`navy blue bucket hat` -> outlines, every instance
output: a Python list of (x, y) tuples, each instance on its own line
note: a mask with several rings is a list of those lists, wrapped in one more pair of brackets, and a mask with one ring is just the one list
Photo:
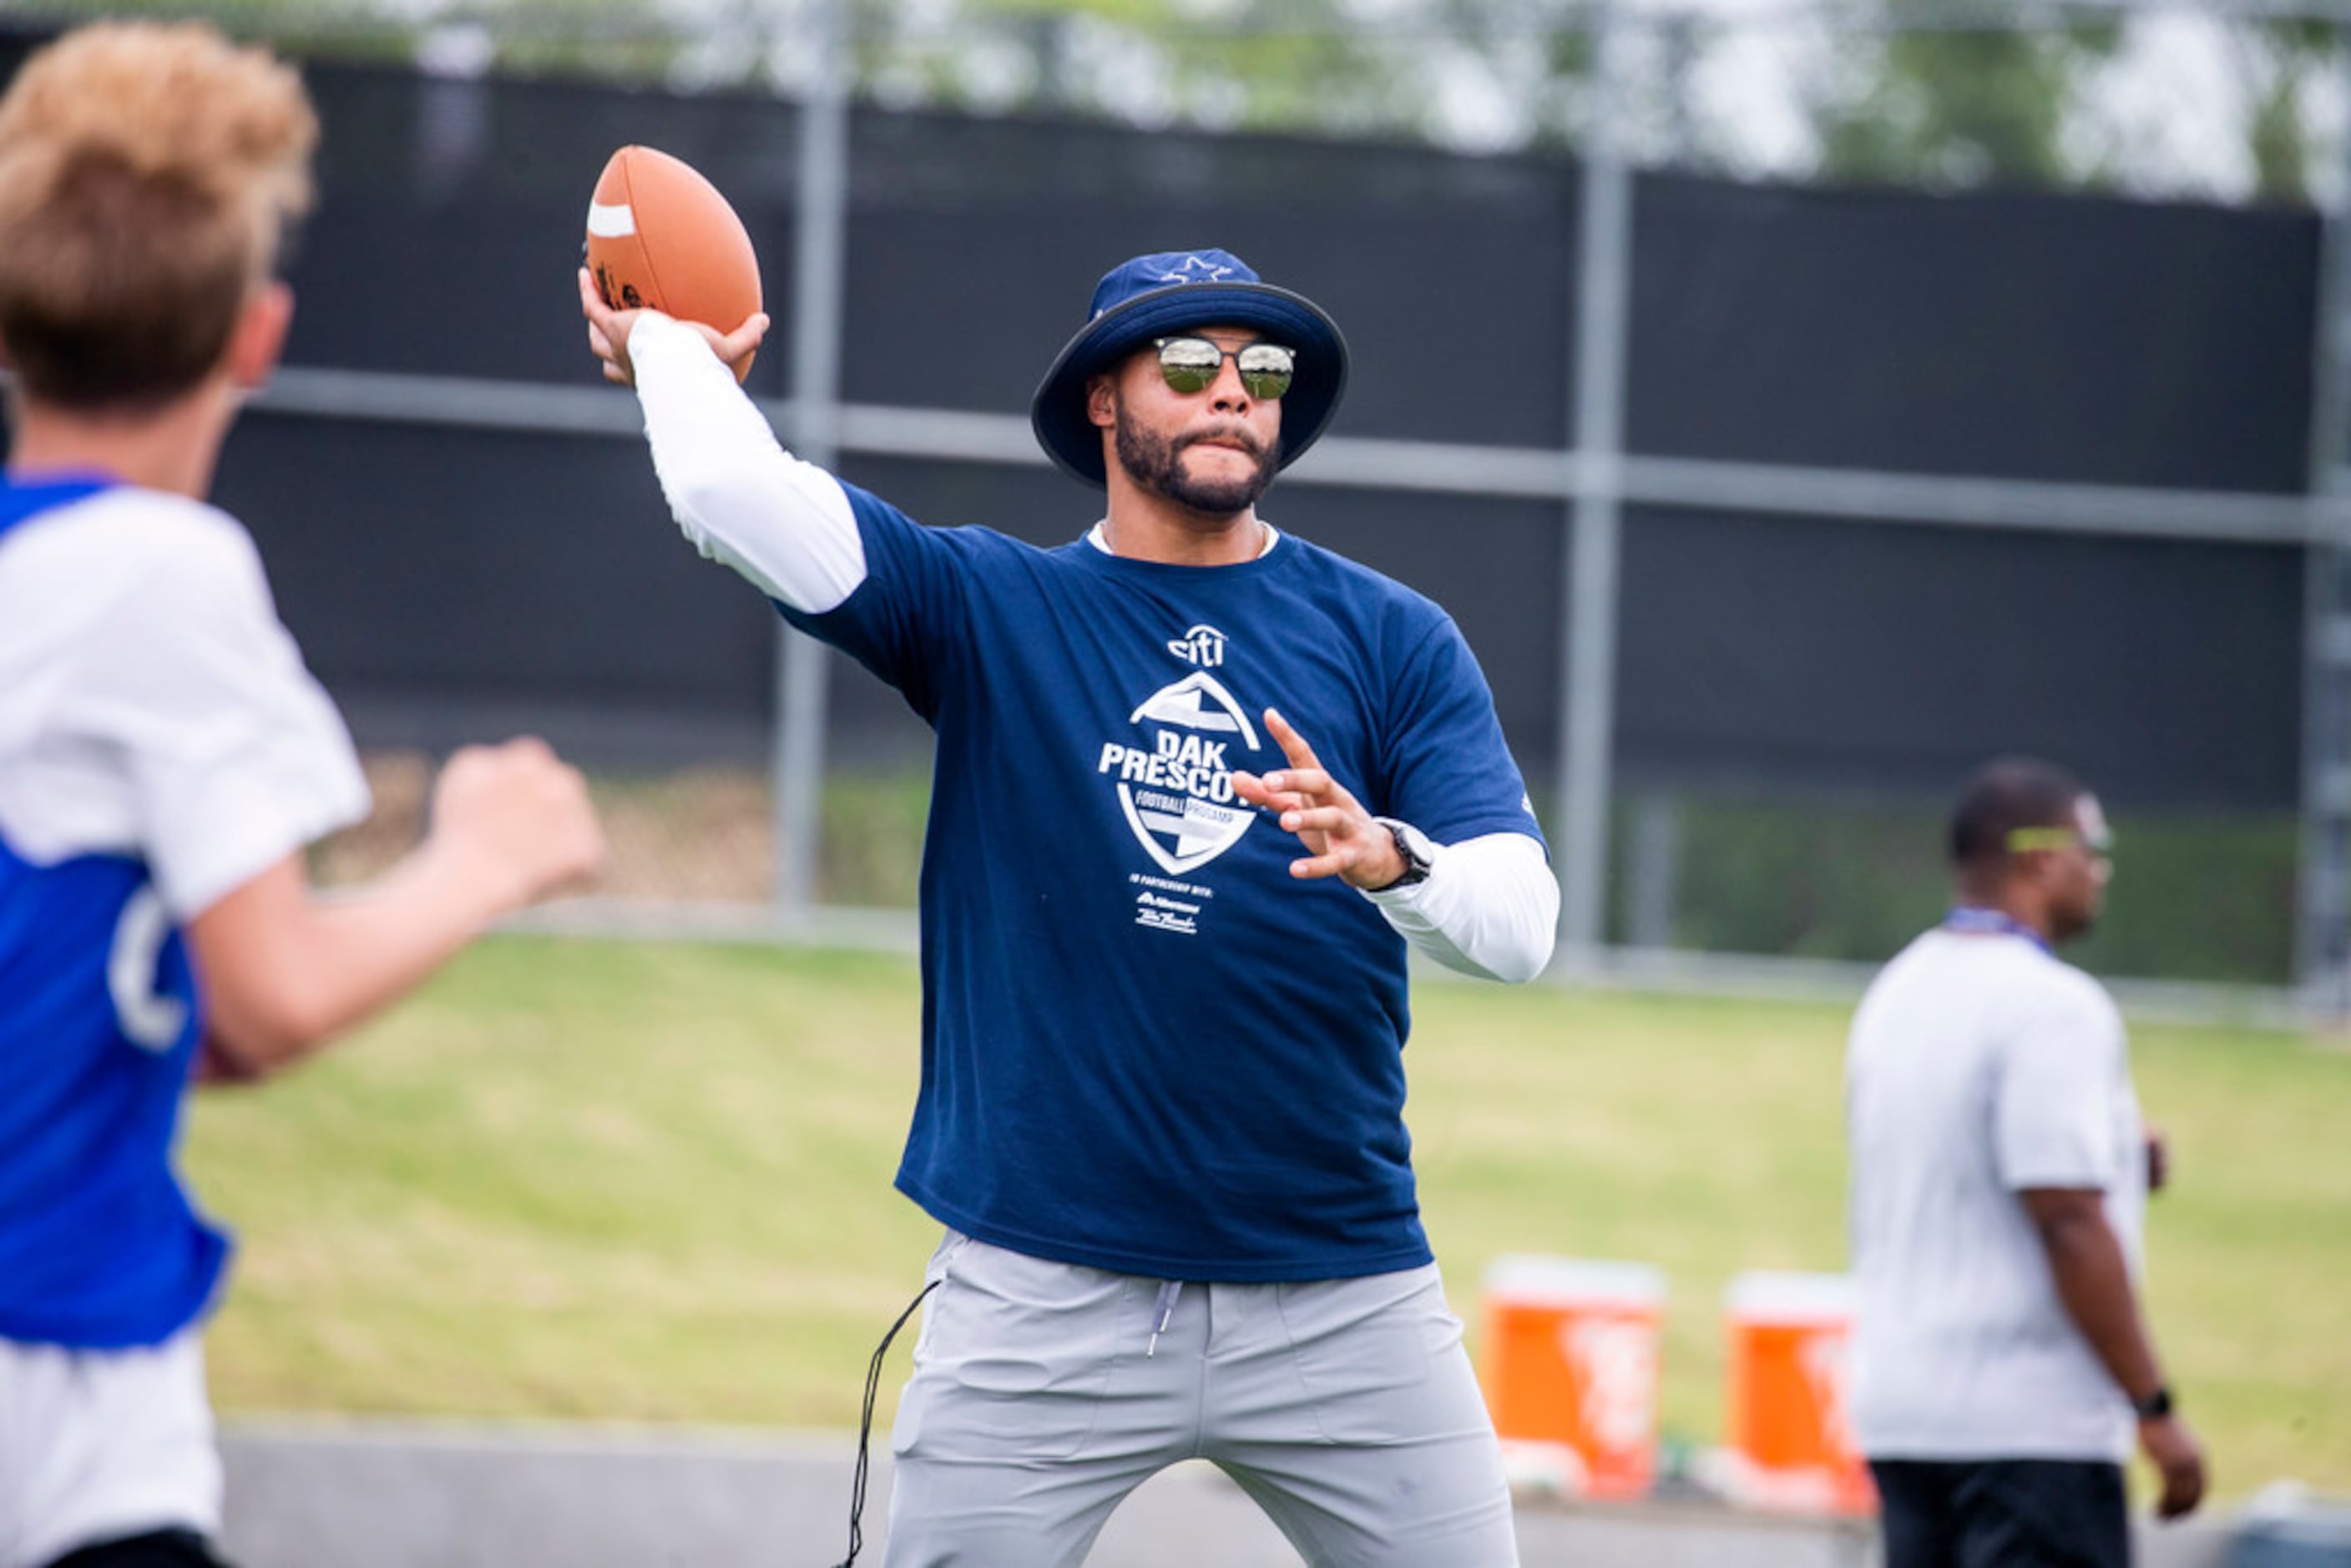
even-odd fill
[(1221, 249), (1152, 254), (1132, 259), (1105, 275), (1093, 293), (1089, 321), (1061, 351), (1032, 399), (1032, 427), (1045, 450), (1066, 473), (1096, 487), (1107, 484), (1101, 432), (1087, 417), (1087, 382), (1156, 338), (1213, 326), (1249, 328), (1296, 350), (1294, 381), (1281, 400), (1280, 466), (1287, 466), (1315, 442), (1334, 414), (1348, 375), (1347, 350), (1337, 326), (1320, 308), (1295, 293), (1266, 284), (1241, 259)]

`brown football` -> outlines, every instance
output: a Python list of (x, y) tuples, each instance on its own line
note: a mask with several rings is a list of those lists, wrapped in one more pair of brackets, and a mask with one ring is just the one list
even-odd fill
[[(601, 297), (614, 308), (653, 308), (676, 318), (731, 332), (761, 308), (762, 293), (757, 257), (744, 224), (716, 188), (686, 162), (647, 146), (622, 146), (607, 162), (594, 187), (587, 225), (586, 260)], [(737, 373), (747, 376), (748, 357)]]

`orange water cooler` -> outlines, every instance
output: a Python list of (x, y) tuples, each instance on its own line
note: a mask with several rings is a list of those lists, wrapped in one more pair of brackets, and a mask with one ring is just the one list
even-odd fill
[(1753, 1271), (1736, 1276), (1727, 1292), (1729, 1470), (1733, 1489), (1741, 1500), (1756, 1506), (1809, 1511), (1867, 1512), (1875, 1508), (1875, 1495), (1864, 1460), (1855, 1447), (1847, 1415), (1847, 1375), (1855, 1297), (1851, 1280), (1840, 1275)]
[(1666, 1289), (1663, 1273), (1648, 1265), (1510, 1254), (1494, 1260), (1484, 1281), (1483, 1385), (1513, 1479), (1579, 1496), (1620, 1500), (1647, 1491), (1655, 1470), (1659, 1339)]

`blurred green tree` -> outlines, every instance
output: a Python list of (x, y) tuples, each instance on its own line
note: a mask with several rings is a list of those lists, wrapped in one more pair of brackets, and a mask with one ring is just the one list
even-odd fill
[[(1368, 19), (1357, 0), (961, 0), (953, 30), (967, 53), (974, 39), (1008, 34), (1023, 38), (1036, 68), (1007, 107), (1099, 113), (1147, 122), (1177, 119), (1223, 129), (1443, 137), (1463, 95), (1485, 98), (1498, 141), (1564, 145), (1576, 136), (1575, 88), (1588, 59), (1586, 0), (1419, 0)], [(854, 0), (862, 57), (870, 65), (924, 50), (941, 37), (937, 8), (923, 0)], [(934, 78), (952, 97), (958, 62), (943, 61)]]
[(1885, 0), (1877, 29), (1850, 37), (1813, 100), (1823, 172), (1832, 177), (1932, 185), (1967, 185), (1992, 181), (2052, 186), (2076, 183), (2080, 173), (2068, 158), (2064, 133), (2089, 74), (2112, 58), (2123, 37), (2119, 22), (2036, 22), (2014, 4), (1971, 9), (1961, 22), (1937, 16), (1938, 6), (1915, 0)]
[[(200, 16), (300, 52), (421, 60), (441, 70), (480, 68), (601, 76), (686, 89), (729, 88), (797, 94), (807, 86), (816, 17), (830, 4), (846, 15), (858, 93), (885, 105), (1084, 116), (1215, 130), (1423, 139), (1467, 148), (1572, 150), (1584, 134), (1598, 0), (0, 0), (11, 20), (71, 22), (104, 14)], [(2059, 188), (2118, 185), (2139, 191), (2310, 204), (2330, 183), (2333, 133), (2317, 110), (2342, 70), (2351, 0), (2264, 0), (2263, 6), (2155, 12), (2055, 0), (1795, 0), (1758, 17), (1718, 0), (1615, 0), (1636, 36), (1621, 86), (1636, 160), (1777, 178), (1810, 175), (1948, 188), (1997, 183)], [(2189, 21), (2210, 28), (2192, 47), (2220, 47), (2234, 79), (2241, 176), (2217, 175), (2209, 147), (2186, 151), (2161, 114), (2126, 124), (2108, 89), (2147, 64), (2137, 50), (2152, 27)], [(1791, 80), (1798, 110), (1793, 141), (1757, 131)]]
[(2324, 150), (2305, 110), (2307, 89), (2321, 74), (2340, 73), (2345, 24), (2311, 19), (2268, 19), (2237, 34), (2236, 62), (2244, 83), (2249, 109), (2245, 131), (2255, 175), (2255, 194), (2260, 200), (2306, 204), (2313, 202), (2317, 162)]

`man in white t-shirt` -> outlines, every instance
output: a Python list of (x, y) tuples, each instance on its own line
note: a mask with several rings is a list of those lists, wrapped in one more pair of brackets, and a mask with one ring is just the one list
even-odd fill
[(1853, 1022), (1847, 1069), (1851, 1247), (1860, 1292), (1851, 1414), (1880, 1491), (1889, 1568), (2031, 1568), (2039, 1564), (2125, 1565), (2130, 1558), (2122, 1469), (2136, 1438), (2159, 1471), (2164, 1518), (2194, 1510), (2205, 1488), (2201, 1448), (2176, 1411), (2137, 1300), (2145, 1194), (2162, 1178), (2161, 1145), (2143, 1135), (2120, 1015), (2101, 986), (2053, 952), (2095, 922), (2109, 876), (2108, 835), (2096, 799), (2061, 768), (2032, 759), (1990, 763), (1965, 786), (1949, 824), (1957, 899), (1946, 924), (1912, 942), (1873, 982)]
[(14, 371), (7, 474), (0, 482), (0, 1568), (205, 1568), (221, 1492), (199, 1336), (224, 1280), (228, 1239), (194, 1208), (172, 1166), (181, 1105), (191, 1073), (254, 1078), (287, 1065), (414, 986), (489, 922), (594, 867), (602, 845), (580, 779), (536, 741), (459, 753), (440, 777), (426, 841), (382, 882), (321, 901), (308, 888), (303, 847), (366, 813), (368, 796), (343, 723), (277, 617), (254, 544), (235, 519), (204, 503), (222, 441), (245, 392), (266, 379), (285, 337), (291, 295), (273, 276), (282, 222), (305, 204), (315, 119), (295, 73), (199, 26), (100, 25), (69, 35), (26, 63), (0, 104), (0, 345)]

